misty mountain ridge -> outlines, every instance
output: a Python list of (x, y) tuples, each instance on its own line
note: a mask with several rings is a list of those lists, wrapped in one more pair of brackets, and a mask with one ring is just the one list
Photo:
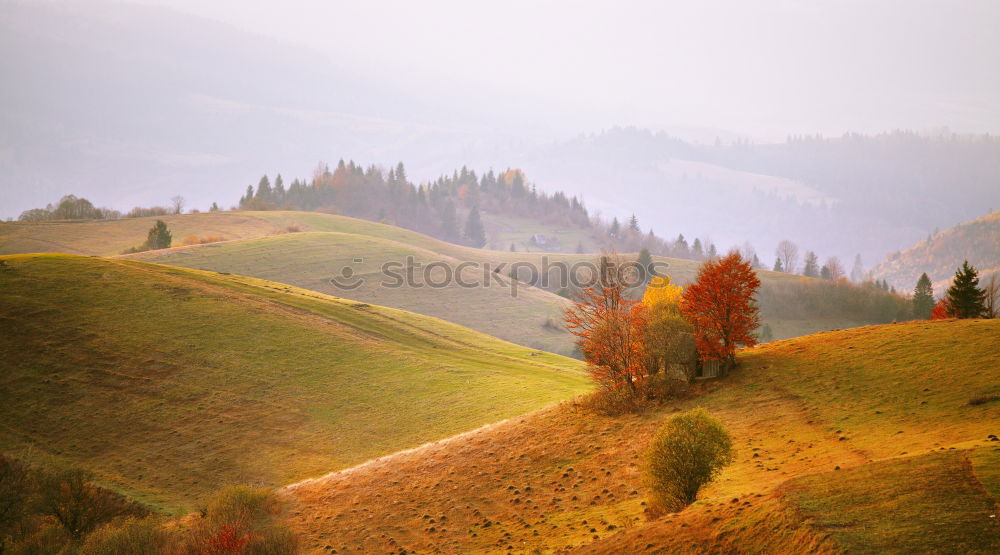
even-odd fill
[[(93, 1), (80, 4), (5, 3), (0, 9), (0, 48), (18, 55), (0, 57), (0, 73), (20, 77), (0, 92), (0, 202), (7, 218), (73, 193), (124, 211), (135, 205), (162, 204), (174, 194), (186, 196), (189, 206), (234, 205), (243, 188), (264, 173), (308, 177), (319, 161), (333, 162), (340, 158), (389, 166), (402, 159), (414, 181), (425, 181), (464, 165), (480, 171), (519, 166), (541, 190), (582, 196), (591, 210), (622, 219), (636, 213), (643, 227), (666, 237), (708, 238), (722, 249), (750, 242), (769, 265), (775, 243), (786, 238), (824, 257), (837, 254), (846, 265), (859, 252), (868, 267), (925, 236), (929, 231), (981, 216), (985, 207), (1000, 206), (1000, 142), (991, 137), (929, 136), (899, 132), (872, 137), (794, 138), (779, 144), (753, 144), (721, 130), (669, 127), (692, 141), (633, 127), (546, 141), (513, 116), (503, 128), (490, 128), (486, 116), (470, 117), (466, 107), (435, 100), (420, 91), (392, 89), (374, 68), (363, 74), (342, 69), (321, 53), (164, 8)], [(498, 106), (495, 117), (517, 110), (512, 106)]]

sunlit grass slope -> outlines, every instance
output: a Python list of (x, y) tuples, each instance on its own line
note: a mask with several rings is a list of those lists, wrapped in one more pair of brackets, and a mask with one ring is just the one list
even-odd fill
[(79, 465), (96, 471), (102, 481), (159, 507), (187, 507), (228, 482), (248, 482), (277, 486), (530, 411), (588, 390), (589, 384), (577, 361), (520, 347), (443, 321), (399, 310), (345, 300), (258, 279), (127, 261), (60, 255), (3, 256), (6, 266), (0, 273), (0, 450), (51, 463)]
[[(345, 265), (370, 274), (389, 259), (412, 254), (419, 263), (441, 261), (453, 268), (463, 262), (504, 264), (504, 276), (515, 263), (530, 264), (537, 268), (562, 263), (568, 266), (581, 262), (595, 263), (598, 253), (574, 254), (509, 251), (506, 244), (496, 244), (499, 250), (479, 249), (457, 245), (394, 226), (349, 217), (313, 212), (285, 211), (237, 212), (193, 214), (162, 217), (173, 232), (175, 246), (187, 235), (224, 237), (228, 242), (130, 255), (137, 259), (196, 268), (229, 271), (279, 281), (368, 302), (374, 302), (436, 316), (521, 344), (563, 354), (573, 352), (573, 339), (558, 327), (544, 326), (549, 316), (558, 321), (564, 301), (553, 295), (559, 288), (558, 279), (551, 280), (546, 291), (527, 292), (518, 300), (494, 287), (494, 291), (453, 287), (443, 291), (410, 289), (406, 292), (375, 290), (372, 283), (353, 291), (334, 290), (328, 280)], [(146, 234), (157, 218), (143, 218), (102, 222), (53, 222), (33, 224), (0, 224), (0, 253), (55, 252), (104, 255), (115, 255), (144, 241)], [(852, 327), (871, 322), (815, 314), (806, 319), (764, 318), (776, 338), (793, 337), (822, 330)], [(694, 280), (700, 261), (656, 257), (658, 261), (668, 263), (667, 271), (675, 283), (684, 284)], [(804, 279), (800, 276), (767, 271), (758, 271), (764, 285), (774, 287)], [(341, 236), (303, 240), (286, 231), (290, 228), (317, 233), (333, 231)], [(506, 227), (538, 231), (527, 221), (511, 220)], [(352, 265), (356, 256), (365, 260), (359, 267)], [(576, 236), (568, 232), (564, 240), (572, 242)], [(240, 241), (250, 239), (259, 240), (243, 246)], [(585, 248), (594, 248), (594, 243), (585, 241)]]
[(180, 245), (184, 237), (191, 235), (202, 237), (221, 237), (228, 240), (258, 237), (279, 232), (280, 228), (270, 221), (248, 212), (211, 212), (207, 213), (136, 218), (105, 221), (70, 221), (27, 223), (7, 223), (0, 225), (0, 255), (7, 254), (50, 252), (106, 256), (116, 255), (131, 247), (141, 245), (146, 239), (148, 231), (158, 219), (165, 221), (172, 234), (174, 245)]
[[(1000, 543), (1000, 529), (994, 517), (1000, 486), (1000, 443), (989, 436), (1000, 433), (1000, 401), (970, 404), (972, 398), (1000, 394), (997, 348), (1000, 343), (1000, 320), (896, 324), (824, 333), (771, 344), (740, 353), (741, 368), (725, 379), (698, 385), (697, 395), (640, 416), (596, 417), (565, 402), (495, 427), (389, 458), (375, 464), (290, 488), (289, 494), (302, 503), (294, 521), (311, 550), (339, 549), (443, 551), (554, 551), (574, 547), (598, 553), (617, 552), (995, 552)], [(684, 511), (649, 521), (644, 511), (648, 496), (640, 472), (641, 456), (653, 431), (666, 417), (700, 405), (722, 420), (734, 437), (737, 460)]]
[[(158, 263), (228, 272), (276, 281), (364, 302), (399, 308), (444, 319), (521, 345), (567, 355), (574, 352), (574, 337), (561, 327), (563, 312), (569, 301), (548, 291), (524, 285), (512, 290), (507, 275), (496, 275), (483, 267), (468, 267), (462, 273), (461, 280), (449, 279), (449, 273), (464, 262), (447, 254), (377, 236), (335, 232), (306, 232), (274, 236), (190, 249), (176, 249), (141, 254), (137, 258)], [(380, 272), (380, 267), (387, 262), (395, 262), (397, 275), (404, 276), (403, 265), (409, 259), (425, 268), (432, 264), (439, 266), (427, 275), (422, 268), (415, 270), (412, 287)], [(354, 275), (342, 283), (349, 284), (359, 280), (360, 286), (354, 289), (339, 288), (330, 279), (342, 277), (342, 268), (350, 268)]]

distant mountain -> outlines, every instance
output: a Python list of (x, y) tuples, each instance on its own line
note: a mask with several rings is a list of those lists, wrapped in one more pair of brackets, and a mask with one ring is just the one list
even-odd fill
[(979, 270), (981, 278), (995, 272), (1000, 272), (1000, 210), (990, 214), (931, 235), (910, 248), (888, 256), (886, 260), (873, 269), (874, 277), (886, 280), (901, 290), (912, 290), (921, 273), (926, 272), (931, 280), (936, 294), (940, 296), (949, 284), (957, 268), (966, 260)]
[(751, 240), (764, 262), (773, 262), (774, 248), (784, 238), (799, 244), (801, 251), (815, 250), (822, 258), (836, 254), (848, 267), (858, 252), (869, 267), (889, 253), (912, 244), (931, 230), (981, 216), (987, 207), (1000, 207), (1000, 138), (991, 136), (925, 135), (900, 132), (874, 136), (815, 137), (793, 138), (779, 144), (754, 144), (738, 141), (731, 144), (695, 145), (667, 135), (636, 128), (615, 128), (596, 135), (584, 135), (525, 153), (519, 164), (533, 180), (547, 188), (584, 196), (588, 207), (621, 218), (635, 212), (644, 228), (652, 228), (661, 236), (673, 237), (682, 232), (687, 238), (709, 236), (722, 249)]

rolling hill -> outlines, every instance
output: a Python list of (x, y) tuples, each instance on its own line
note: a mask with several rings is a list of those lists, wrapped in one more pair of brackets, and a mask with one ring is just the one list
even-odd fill
[[(397, 227), (348, 217), (312, 212), (284, 211), (206, 213), (164, 217), (178, 244), (183, 236), (222, 236), (226, 242), (142, 253), (128, 256), (146, 261), (254, 276), (362, 301), (399, 308), (442, 318), (523, 345), (563, 354), (574, 353), (573, 337), (557, 325), (566, 300), (555, 294), (559, 286), (554, 279), (546, 290), (518, 285), (516, 298), (504, 279), (490, 281), (491, 287), (466, 288), (454, 283), (442, 290), (428, 287), (396, 289), (380, 287), (379, 267), (386, 261), (403, 261), (408, 256), (425, 265), (440, 260), (449, 270), (441, 268), (432, 276), (436, 281), (465, 261), (480, 265), (463, 272), (470, 275), (466, 281), (484, 282), (482, 267), (504, 265), (504, 274), (518, 261), (540, 268), (545, 264), (595, 262), (596, 254), (571, 254), (479, 249), (457, 245)], [(9, 223), (0, 226), (0, 254), (42, 251), (103, 255), (113, 255), (141, 242), (156, 217), (94, 222)], [(766, 302), (761, 304), (763, 320), (770, 326), (776, 339), (787, 338), (830, 329), (839, 329), (879, 322), (866, 317), (822, 313), (788, 314)], [(669, 265), (668, 271), (675, 283), (685, 284), (695, 278), (699, 261), (656, 257)], [(797, 286), (805, 277), (760, 270), (764, 288), (781, 289)], [(345, 267), (368, 279), (361, 287), (351, 290), (339, 289), (329, 281)], [(304, 230), (309, 233), (287, 233), (288, 228)]]
[(101, 482), (162, 510), (189, 509), (224, 484), (237, 482), (276, 486), (515, 416), (591, 389), (578, 361), (520, 347), (434, 318), (335, 297), (258, 279), (122, 260), (65, 255), (39, 254), (1, 257), (0, 276), (0, 399), (0, 451), (49, 465), (79, 465), (96, 472)]
[(926, 272), (931, 280), (936, 294), (941, 295), (950, 284), (957, 268), (967, 260), (979, 270), (981, 277), (1000, 271), (1000, 210), (990, 214), (937, 233), (901, 252), (891, 255), (872, 271), (876, 278), (885, 279), (900, 290), (911, 291), (922, 273)]
[[(284, 488), (297, 507), (293, 522), (311, 551), (522, 552), (582, 549), (586, 552), (930, 552), (993, 553), (1000, 547), (1000, 527), (995, 518), (1000, 491), (1000, 443), (993, 439), (1000, 421), (1000, 401), (971, 404), (972, 397), (1000, 396), (995, 347), (1000, 339), (1000, 320), (923, 322), (865, 327), (776, 342), (740, 352), (741, 368), (724, 380), (697, 384), (690, 398), (673, 401), (650, 413), (617, 417), (593, 416), (570, 401), (481, 430)], [(672, 413), (703, 406), (725, 423), (737, 449), (735, 462), (684, 511), (649, 520), (644, 512), (647, 493), (640, 475), (640, 458), (654, 429)]]

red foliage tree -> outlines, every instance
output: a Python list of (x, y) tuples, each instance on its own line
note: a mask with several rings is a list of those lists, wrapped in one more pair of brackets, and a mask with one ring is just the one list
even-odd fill
[(930, 313), (930, 320), (937, 320), (953, 318), (955, 317), (951, 306), (946, 297), (944, 297), (937, 302)]
[(602, 256), (600, 276), (594, 286), (584, 288), (565, 313), (566, 327), (579, 338), (577, 342), (590, 369), (592, 378), (600, 385), (607, 388), (627, 388), (629, 395), (634, 397), (636, 390), (635, 381), (646, 374), (643, 336), (646, 324), (646, 310), (639, 300), (629, 298), (626, 294), (628, 278), (625, 274), (628, 268), (618, 260)]
[(744, 261), (738, 252), (734, 252), (716, 261), (709, 261), (702, 265), (697, 275), (696, 281), (685, 290), (680, 307), (682, 314), (694, 326), (697, 349), (703, 359), (723, 361), (729, 369), (735, 366), (735, 351), (738, 345), (752, 346), (756, 344), (755, 330), (759, 325), (759, 314), (754, 297), (761, 284), (749, 261)]

